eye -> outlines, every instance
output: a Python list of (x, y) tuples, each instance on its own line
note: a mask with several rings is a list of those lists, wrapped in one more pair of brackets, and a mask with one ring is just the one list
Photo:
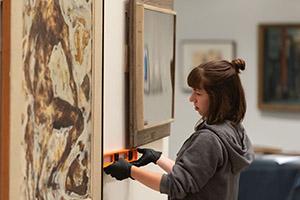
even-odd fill
[(194, 88), (193, 93), (194, 95), (198, 96), (202, 96), (205, 92), (203, 90), (195, 89)]
[(197, 95), (202, 95), (204, 93), (198, 90), (194, 90), (194, 93)]

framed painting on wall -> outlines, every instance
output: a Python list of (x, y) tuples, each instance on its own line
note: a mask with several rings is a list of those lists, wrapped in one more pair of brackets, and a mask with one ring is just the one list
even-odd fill
[(204, 62), (207, 62), (213, 60), (219, 60), (224, 59), (230, 61), (235, 58), (236, 50), (236, 46), (234, 41), (230, 40), (210, 40), (190, 39), (186, 39), (181, 41), (180, 45), (181, 49), (181, 61), (182, 74), (181, 78), (183, 91), (190, 92), (191, 90), (187, 84), (187, 77), (190, 71), (195, 67), (199, 65)]
[(265, 110), (290, 111), (300, 111), (300, 24), (262, 24), (258, 26), (259, 34), (259, 78), (259, 94), (258, 105), (260, 109)]
[(102, 61), (102, 14), (103, 2), (92, 0), (53, 0), (49, 1), (39, 0), (34, 1), (26, 0), (8, 0), (3, 2), (6, 10), (3, 16), (4, 22), (3, 27), (4, 53), (3, 62), (5, 66), (2, 71), (2, 90), (1, 95), (6, 97), (1, 103), (1, 200), (2, 199), (66, 199), (101, 199), (101, 175), (102, 171), (101, 154), (101, 129)]
[(173, 10), (152, 6), (147, 4), (139, 3), (136, 0), (130, 1), (130, 6), (129, 51), (130, 95), (129, 138), (128, 145), (130, 148), (139, 146), (153, 141), (169, 135), (170, 133), (170, 124), (173, 120), (174, 116), (174, 88), (175, 66), (175, 34), (176, 14)]

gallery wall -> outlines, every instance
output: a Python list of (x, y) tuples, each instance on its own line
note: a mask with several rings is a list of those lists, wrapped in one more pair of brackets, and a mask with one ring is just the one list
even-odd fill
[(209, 0), (191, 0), (187, 1), (175, 0), (175, 10), (177, 13), (177, 67), (175, 107), (175, 122), (172, 127), (172, 134), (170, 138), (170, 153), (172, 157), (175, 157), (177, 151), (182, 143), (193, 131), (193, 127), (199, 117), (188, 100), (189, 94), (182, 91), (182, 79), (179, 75), (184, 66), (181, 65), (180, 53), (181, 41), (184, 39), (218, 39), (235, 40), (237, 47), (237, 56), (246, 60), (246, 70), (241, 73), (241, 78), (245, 90), (247, 101), (247, 111), (244, 122), (247, 131), (254, 144), (279, 147), (288, 150), (300, 150), (299, 142), (300, 138), (299, 129), (300, 131), (300, 113), (276, 112), (268, 112), (259, 110), (257, 106), (258, 84), (257, 69), (258, 71), (258, 60), (257, 25), (260, 23), (299, 23), (300, 19), (299, 9), (300, 5), (300, 1), (269, 0), (259, 1), (261, 0), (248, 1), (244, 0), (240, 1), (234, 0), (225, 1)]
[[(104, 153), (125, 148), (126, 144), (126, 132), (128, 120), (128, 85), (126, 61), (127, 52), (126, 51), (125, 31), (126, 29), (125, 18), (126, 0), (105, 0), (104, 5), (104, 89), (104, 100), (103, 145)], [(103, 177), (103, 199), (108, 200), (126, 200), (155, 199), (160, 200), (167, 199), (167, 196), (154, 191), (135, 181), (129, 179), (122, 181), (118, 181), (104, 174)], [(168, 153), (169, 143), (168, 138), (164, 138), (143, 146), (156, 149), (162, 151), (166, 156)], [(158, 167), (151, 164), (145, 168), (152, 171), (163, 172)]]

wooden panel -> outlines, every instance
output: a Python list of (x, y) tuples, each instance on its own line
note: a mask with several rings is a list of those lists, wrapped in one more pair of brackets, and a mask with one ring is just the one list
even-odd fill
[(102, 41), (103, 33), (103, 0), (94, 0), (93, 23), (94, 28), (93, 31), (93, 46), (98, 48), (93, 48), (92, 65), (93, 74), (93, 78), (92, 82), (94, 86), (93, 87), (93, 91), (92, 106), (93, 110), (92, 115), (93, 115), (92, 119), (93, 129), (92, 133), (91, 167), (91, 191), (92, 199), (103, 199), (102, 186), (102, 153), (103, 149), (102, 118), (102, 111), (103, 113), (102, 104), (102, 100), (103, 90), (102, 79), (103, 75), (102, 73), (103, 67), (102, 63), (103, 47)]
[(3, 41), (2, 45), (3, 55), (2, 59), (1, 86), (1, 118), (0, 147), (0, 189), (0, 199), (9, 199), (9, 141), (9, 120), (10, 95), (9, 91), (10, 91), (9, 79), (10, 59), (10, 0), (4, 0), (3, 3), (2, 23), (3, 27), (2, 32), (2, 36)]
[(136, 2), (140, 2), (155, 6), (163, 8), (173, 9), (174, 0), (139, 0)]
[(136, 33), (135, 31), (136, 39), (135, 43), (136, 45), (136, 52), (135, 61), (136, 65), (135, 70), (135, 76), (136, 74), (135, 80), (136, 84), (135, 85), (136, 96), (133, 98), (136, 98), (135, 111), (135, 120), (137, 123), (137, 130), (142, 130), (144, 126), (144, 104), (143, 100), (144, 90), (144, 75), (143, 77), (144, 70), (143, 72), (144, 62), (143, 52), (144, 46), (144, 37), (143, 33), (144, 27), (144, 8), (142, 5), (138, 5), (136, 9), (137, 9), (136, 16), (137, 14), (135, 28), (136, 26)]
[(134, 139), (133, 147), (137, 147), (147, 143), (152, 142), (155, 140), (157, 140), (167, 136), (169, 136), (171, 124), (169, 123), (165, 124), (161, 124), (157, 126), (148, 128), (141, 131), (139, 131)]

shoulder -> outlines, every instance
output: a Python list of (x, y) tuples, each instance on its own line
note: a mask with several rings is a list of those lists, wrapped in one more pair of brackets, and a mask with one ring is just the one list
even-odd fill
[(200, 154), (204, 152), (208, 153), (209, 152), (214, 152), (214, 154), (217, 152), (223, 153), (223, 148), (221, 142), (221, 141), (215, 133), (211, 130), (205, 128), (201, 128), (201, 129), (196, 130), (183, 144), (177, 154), (177, 158), (181, 157), (184, 153), (195, 154)]
[(194, 133), (197, 139), (200, 140), (200, 139), (203, 140), (218, 140), (218, 136), (216, 134), (214, 130), (213, 132), (213, 130), (209, 128), (204, 127), (198, 130)]
[(215, 134), (212, 130), (204, 128), (195, 132), (194, 142), (193, 140), (193, 142), (198, 144), (205, 148), (213, 148), (217, 150), (217, 149), (221, 150), (222, 148), (222, 143), (220, 139), (217, 134)]
[(230, 141), (235, 140), (243, 135), (245, 131), (242, 125), (241, 124), (233, 125), (232, 122), (228, 121), (225, 121), (225, 122), (218, 124), (211, 124), (203, 123), (203, 125), (196, 131), (202, 131), (206, 132), (208, 131), (212, 133), (213, 133), (214, 136), (218, 138), (222, 141)]
[(196, 160), (203, 159), (205, 159), (200, 162), (202, 163), (206, 163), (204, 162), (212, 163), (208, 165), (211, 166), (221, 166), (224, 160), (224, 154), (226, 151), (223, 146), (221, 141), (215, 133), (208, 129), (202, 129), (195, 132), (193, 137), (191, 138), (191, 142), (185, 145), (182, 150), (182, 154), (178, 154), (178, 159), (183, 158), (181, 159), (193, 160), (195, 159), (195, 162), (199, 162), (197, 161)]

